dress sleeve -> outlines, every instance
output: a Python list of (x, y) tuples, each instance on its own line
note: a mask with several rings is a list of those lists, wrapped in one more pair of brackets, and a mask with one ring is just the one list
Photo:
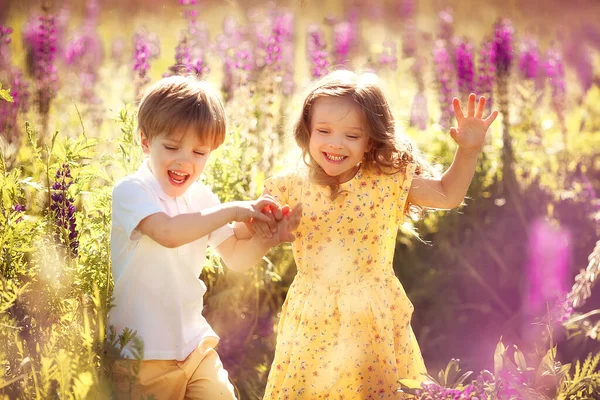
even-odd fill
[(397, 200), (397, 224), (403, 223), (405, 215), (408, 211), (408, 205), (407, 200), (409, 192), (413, 179), (416, 168), (416, 164), (412, 163), (407, 165), (405, 169), (404, 173), (400, 173), (396, 174), (397, 178), (397, 186), (399, 193)]
[(289, 204), (290, 196), (290, 191), (294, 191), (290, 184), (292, 180), (290, 175), (279, 175), (266, 179), (263, 184), (264, 188), (263, 193), (269, 195), (273, 197), (282, 205)]

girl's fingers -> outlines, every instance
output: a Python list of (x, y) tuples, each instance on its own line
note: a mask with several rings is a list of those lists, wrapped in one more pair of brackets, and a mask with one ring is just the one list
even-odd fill
[(459, 98), (454, 98), (452, 103), (454, 110), (455, 116), (457, 120), (458, 121), (462, 121), (465, 117), (461, 107), (460, 102), (458, 99)]
[(494, 121), (497, 117), (498, 115), (498, 111), (493, 111), (484, 121), (484, 122), (486, 125), (486, 127), (489, 127)]
[(477, 108), (475, 115), (475, 118), (481, 119), (483, 115), (483, 113), (485, 106), (486, 101), (485, 97), (481, 96), (478, 103)]
[(468, 98), (467, 113), (467, 118), (474, 117), (475, 109), (475, 101), (476, 97), (474, 93), (471, 93)]
[(452, 138), (456, 141), (457, 139), (458, 132), (456, 128), (455, 127), (451, 127), (450, 130), (450, 134)]
[(273, 236), (272, 235), (269, 229), (265, 229), (266, 225), (262, 222), (257, 222), (253, 224), (254, 231), (258, 233), (260, 237), (265, 238), (270, 238)]

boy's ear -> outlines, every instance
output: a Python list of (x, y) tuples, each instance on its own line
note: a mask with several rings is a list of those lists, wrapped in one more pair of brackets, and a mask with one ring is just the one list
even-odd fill
[(144, 155), (149, 155), (150, 150), (149, 147), (150, 147), (148, 138), (147, 137), (144, 133), (145, 132), (140, 131), (140, 137), (142, 150)]

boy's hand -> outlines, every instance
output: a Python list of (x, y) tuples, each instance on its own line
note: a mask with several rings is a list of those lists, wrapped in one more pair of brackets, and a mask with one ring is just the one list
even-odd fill
[(457, 120), (458, 128), (453, 127), (449, 130), (451, 136), (459, 146), (465, 150), (477, 152), (481, 149), (485, 141), (486, 132), (492, 122), (496, 119), (498, 112), (494, 111), (485, 119), (482, 118), (486, 100), (483, 96), (479, 98), (476, 111), (475, 108), (475, 101), (476, 97), (473, 93), (468, 97), (467, 114), (465, 118), (460, 102), (457, 98), (453, 98), (453, 104), (455, 115)]
[(272, 210), (277, 210), (280, 214), (279, 205), (272, 197), (264, 196), (256, 200), (250, 201), (240, 201), (232, 203), (234, 214), (232, 221), (241, 222), (246, 222), (252, 219), (256, 221), (262, 221), (268, 224), (274, 224), (275, 219), (273, 215), (265, 214), (262, 212), (265, 207), (268, 207)]

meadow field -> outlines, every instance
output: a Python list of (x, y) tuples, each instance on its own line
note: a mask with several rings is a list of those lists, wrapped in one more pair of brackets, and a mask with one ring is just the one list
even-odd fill
[[(454, 122), (450, 100), (473, 92), (490, 98), (489, 107), (501, 113), (492, 127), (464, 205), (454, 211), (426, 211), (400, 227), (393, 266), (415, 308), (412, 323), (433, 383), (420, 387), (409, 381), (398, 382), (398, 388), (416, 399), (600, 399), (600, 290), (594, 287), (600, 272), (600, 29), (600, 1), (485, 0), (478, 3), (454, 0), (290, 0), (286, 1), (144, 0), (0, 1), (0, 399), (107, 399), (112, 395), (108, 364), (128, 344), (144, 353), (133, 332), (115, 332), (105, 321), (111, 306), (112, 282), (109, 251), (112, 188), (115, 182), (137, 169), (142, 159), (136, 124), (136, 105), (147, 84), (168, 75), (191, 73), (221, 88), (228, 117), (227, 139), (212, 157), (203, 179), (223, 201), (258, 198), (264, 179), (303, 162), (289, 130), (308, 83), (335, 68), (373, 71), (382, 77), (402, 138), (412, 141), (439, 174), (451, 164), (456, 146), (448, 132)], [(208, 286), (205, 315), (221, 339), (218, 351), (241, 399), (261, 399), (274, 352), (279, 312), (296, 271), (289, 244), (271, 251), (261, 264), (243, 274), (228, 271), (210, 252), (201, 277)]]

